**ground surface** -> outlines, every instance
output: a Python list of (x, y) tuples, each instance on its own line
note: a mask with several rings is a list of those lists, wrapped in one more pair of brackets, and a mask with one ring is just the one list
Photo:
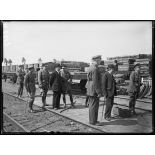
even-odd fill
[[(96, 128), (101, 129), (105, 132), (110, 133), (151, 133), (152, 131), (152, 113), (141, 110), (137, 110), (135, 111), (139, 114), (135, 116), (128, 118), (121, 118), (117, 117), (108, 123), (103, 117), (102, 119), (103, 102), (101, 101), (100, 103), (98, 121), (101, 121), (101, 126), (95, 126)], [(74, 101), (76, 102), (75, 107), (74, 109), (69, 109), (62, 112), (63, 115), (66, 116), (70, 117), (78, 121), (88, 124), (88, 111), (89, 109), (84, 106), (85, 102), (85, 99), (74, 96)], [(7, 82), (2, 82), (2, 90), (6, 92), (10, 93), (14, 95), (18, 95), (17, 94), (18, 85), (14, 85)], [(139, 102), (137, 102), (136, 107), (144, 108), (144, 109), (148, 110), (152, 110), (152, 104), (150, 103), (146, 104)], [(38, 88), (36, 94), (35, 102), (34, 104), (42, 106), (41, 99), (39, 90)], [(49, 104), (49, 106), (48, 107), (52, 109), (52, 91), (49, 91), (47, 97), (47, 104)], [(128, 100), (123, 100), (116, 98), (115, 97), (115, 102), (120, 104), (123, 105), (128, 105)], [(26, 92), (24, 88), (23, 99), (27, 100)], [(67, 102), (67, 106), (70, 106), (69, 96), (66, 96)], [(123, 107), (118, 105), (114, 105), (114, 109), (115, 111), (116, 107), (126, 108), (128, 107)], [(63, 105), (62, 98), (60, 104), (62, 108)], [(55, 112), (60, 113), (60, 109)], [(26, 106), (24, 110), (28, 110)], [(58, 129), (59, 131), (59, 127), (58, 125)]]

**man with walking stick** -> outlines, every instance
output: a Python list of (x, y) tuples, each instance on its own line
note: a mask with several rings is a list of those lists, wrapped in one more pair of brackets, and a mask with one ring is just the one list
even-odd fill
[(99, 125), (98, 121), (97, 123), (98, 115), (99, 103), (99, 99), (101, 96), (101, 83), (100, 74), (98, 69), (98, 65), (99, 65), (101, 60), (101, 56), (94, 56), (92, 59), (92, 65), (89, 67), (87, 75), (87, 94), (89, 97), (88, 101), (89, 107), (89, 123), (93, 125)]

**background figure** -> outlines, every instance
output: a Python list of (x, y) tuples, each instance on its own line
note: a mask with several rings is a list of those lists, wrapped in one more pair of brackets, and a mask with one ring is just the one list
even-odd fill
[(74, 107), (73, 99), (71, 91), (71, 81), (72, 83), (71, 75), (67, 69), (66, 66), (62, 66), (61, 73), (62, 80), (62, 84), (63, 88), (62, 86), (63, 99), (64, 105), (65, 103), (64, 107), (66, 107), (66, 99), (65, 95), (67, 92), (70, 98), (72, 108), (73, 107)]
[(98, 125), (97, 121), (98, 117), (99, 100), (99, 99), (101, 96), (101, 88), (100, 81), (101, 83), (100, 74), (98, 69), (98, 65), (99, 65), (101, 60), (101, 56), (96, 56), (92, 58), (92, 65), (89, 67), (87, 75), (87, 82), (86, 86), (87, 90), (87, 96), (89, 96), (88, 100), (89, 108), (89, 123), (93, 125)]
[(18, 92), (17, 98), (18, 96), (20, 99), (23, 93), (24, 79), (25, 73), (22, 68), (24, 67), (21, 65), (20, 64), (19, 69), (16, 74), (17, 74), (17, 81), (19, 85)]
[(50, 86), (52, 87), (53, 95), (53, 109), (57, 110), (58, 109), (60, 108), (60, 99), (62, 91), (62, 78), (60, 72), (61, 67), (60, 64), (55, 64), (55, 70), (52, 74), (50, 80)]
[(47, 65), (44, 64), (42, 65), (43, 69), (39, 70), (38, 74), (38, 78), (39, 88), (41, 89), (42, 95), (42, 101), (43, 105), (42, 109), (44, 109), (46, 104), (46, 98), (49, 87), (49, 81), (50, 77), (49, 73), (47, 69)]
[(34, 73), (34, 69), (33, 65), (29, 65), (28, 67), (29, 71), (26, 75), (25, 78), (25, 82), (24, 80), (25, 87), (28, 93), (29, 99), (28, 103), (29, 103), (30, 112), (31, 112), (35, 111), (33, 109), (33, 101), (34, 103), (36, 89), (35, 84), (35, 80), (36, 74)]
[(6, 83), (7, 77), (7, 75), (5, 74), (4, 73), (3, 77)]
[(136, 100), (138, 97), (138, 96), (140, 89), (141, 82), (140, 71), (140, 64), (136, 64), (134, 67), (134, 71), (132, 71), (132, 73), (130, 75), (130, 84), (129, 82), (128, 92), (130, 97), (129, 106), (129, 110), (130, 110), (132, 114), (136, 114), (135, 109)]
[(106, 107), (104, 117), (107, 121), (110, 121), (111, 113), (114, 102), (114, 95), (116, 95), (117, 94), (116, 89), (116, 83), (114, 79), (113, 73), (115, 69), (115, 66), (113, 64), (109, 64), (108, 67), (108, 71), (104, 73), (102, 80), (102, 87), (103, 95), (105, 96), (106, 100)]

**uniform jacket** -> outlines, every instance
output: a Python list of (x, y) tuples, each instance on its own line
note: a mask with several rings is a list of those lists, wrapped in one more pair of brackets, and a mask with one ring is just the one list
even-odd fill
[(25, 77), (24, 83), (25, 87), (28, 92), (35, 92), (36, 91), (35, 82), (36, 74), (33, 72), (28, 72)]
[(43, 89), (48, 89), (49, 88), (49, 84), (50, 76), (48, 71), (44, 70), (39, 70), (38, 75), (38, 79), (39, 87)]
[(61, 70), (62, 84), (62, 89), (63, 91), (67, 91), (71, 90), (71, 80), (72, 82), (71, 73), (70, 75), (69, 71), (65, 71)]
[(135, 72), (136, 71), (132, 71), (130, 75), (130, 84), (129, 82), (128, 92), (139, 92), (140, 88), (141, 81), (140, 74)]
[(107, 97), (111, 97), (117, 94), (116, 91), (116, 83), (113, 75), (108, 72), (105, 72), (104, 76), (103, 74), (102, 83), (102, 91), (104, 96)]
[(23, 83), (24, 81), (25, 72), (21, 70), (18, 70), (17, 73), (16, 73), (18, 77), (17, 78), (17, 82), (19, 83)]
[(51, 86), (53, 91), (62, 91), (62, 78), (60, 74), (56, 71), (54, 71), (51, 76), (50, 81), (50, 86)]
[(100, 82), (101, 84), (100, 74), (97, 66), (93, 65), (91, 65), (88, 70), (87, 77), (87, 82), (86, 86), (87, 90), (87, 95), (90, 96), (98, 96), (96, 95), (101, 94), (101, 86)]

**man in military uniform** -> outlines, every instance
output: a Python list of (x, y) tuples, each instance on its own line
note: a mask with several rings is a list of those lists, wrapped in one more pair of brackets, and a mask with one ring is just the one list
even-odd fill
[(42, 95), (42, 99), (43, 107), (41, 108), (45, 109), (46, 102), (46, 98), (49, 87), (49, 81), (50, 77), (47, 67), (48, 66), (44, 64), (42, 65), (43, 69), (39, 70), (38, 75), (38, 79), (39, 87), (41, 90), (42, 94), (40, 95)]
[(113, 74), (115, 70), (115, 66), (113, 64), (109, 64), (107, 70), (107, 72), (105, 72), (102, 78), (102, 91), (104, 96), (106, 100), (106, 107), (104, 116), (105, 120), (110, 121), (111, 117), (111, 113), (114, 102), (114, 95), (117, 95), (116, 88), (116, 84)]
[(72, 80), (71, 75), (67, 69), (65, 65), (63, 65), (61, 70), (61, 74), (63, 87), (62, 86), (63, 99), (64, 105), (65, 103), (64, 107), (66, 107), (66, 99), (65, 95), (67, 92), (70, 98), (72, 108), (73, 107), (74, 107), (73, 99), (71, 91), (71, 84)]
[(34, 103), (36, 89), (35, 84), (35, 80), (36, 74), (34, 73), (34, 69), (33, 65), (29, 65), (28, 67), (29, 71), (26, 75), (25, 77), (24, 84), (26, 89), (28, 93), (29, 99), (28, 103), (29, 103), (30, 112), (31, 112), (35, 111), (33, 109), (33, 101)]
[(138, 96), (140, 89), (141, 82), (140, 71), (140, 64), (136, 64), (135, 66), (134, 64), (134, 71), (131, 72), (130, 77), (130, 81), (128, 89), (128, 92), (130, 97), (129, 106), (129, 110), (130, 110), (132, 114), (136, 114), (135, 109), (136, 100), (138, 97)]
[(17, 97), (21, 98), (21, 97), (23, 93), (24, 80), (25, 72), (23, 70), (23, 66), (21, 65), (20, 64), (19, 69), (16, 74), (17, 74), (17, 81), (19, 85), (18, 92), (18, 96)]
[(101, 96), (101, 83), (100, 74), (98, 69), (98, 65), (99, 65), (101, 60), (101, 56), (100, 55), (98, 56), (94, 56), (92, 59), (92, 64), (89, 68), (87, 74), (87, 82), (86, 86), (87, 90), (87, 96), (89, 96), (88, 100), (89, 108), (89, 123), (93, 125), (98, 125), (97, 119), (98, 119), (99, 100), (99, 99)]

